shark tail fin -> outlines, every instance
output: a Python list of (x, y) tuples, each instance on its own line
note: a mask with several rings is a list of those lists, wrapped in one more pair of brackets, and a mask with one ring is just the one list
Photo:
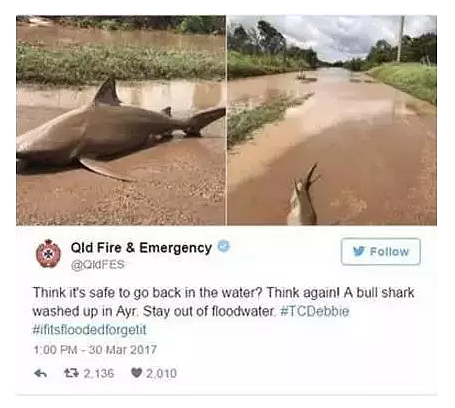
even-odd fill
[(201, 137), (200, 131), (211, 123), (220, 118), (226, 115), (226, 107), (221, 107), (200, 112), (190, 118), (187, 122), (187, 128), (183, 129), (187, 137)]
[(321, 176), (322, 175), (318, 175), (313, 178), (313, 174), (316, 168), (318, 163), (316, 162), (309, 171), (305, 180), (304, 186), (306, 191), (308, 192), (312, 184), (318, 180)]

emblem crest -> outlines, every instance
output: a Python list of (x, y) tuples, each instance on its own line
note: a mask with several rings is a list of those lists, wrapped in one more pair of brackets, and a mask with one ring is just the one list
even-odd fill
[(36, 258), (39, 263), (42, 267), (55, 267), (58, 263), (60, 259), (61, 255), (61, 251), (57, 244), (56, 244), (49, 239), (46, 239), (45, 242), (39, 245), (36, 251)]

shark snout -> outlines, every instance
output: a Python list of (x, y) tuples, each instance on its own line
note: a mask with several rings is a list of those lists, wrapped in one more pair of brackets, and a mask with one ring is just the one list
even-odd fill
[(27, 146), (23, 143), (16, 142), (16, 159), (27, 159), (29, 155), (29, 151), (27, 150)]
[(26, 146), (16, 145), (16, 159), (32, 163), (44, 163), (49, 164), (60, 165), (68, 163), (71, 161), (71, 157), (64, 151), (58, 151), (50, 149), (37, 149), (30, 146), (24, 145)]

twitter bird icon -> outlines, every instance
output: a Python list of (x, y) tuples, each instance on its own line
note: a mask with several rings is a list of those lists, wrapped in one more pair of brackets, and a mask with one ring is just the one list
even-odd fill
[(365, 246), (361, 246), (355, 247), (354, 245), (353, 250), (354, 256), (357, 257), (361, 256), (363, 254), (366, 247)]

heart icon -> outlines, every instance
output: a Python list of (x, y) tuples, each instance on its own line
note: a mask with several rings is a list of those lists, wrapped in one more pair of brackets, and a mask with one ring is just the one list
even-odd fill
[(136, 378), (138, 378), (142, 373), (142, 368), (134, 368), (134, 366), (131, 370), (131, 374)]

